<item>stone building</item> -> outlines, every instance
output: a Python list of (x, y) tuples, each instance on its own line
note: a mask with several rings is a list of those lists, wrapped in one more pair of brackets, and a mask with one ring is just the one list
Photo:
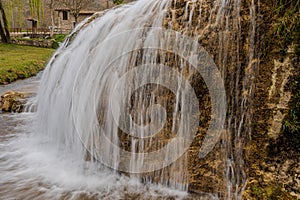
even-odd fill
[[(58, 33), (62, 33), (66, 34), (70, 32), (76, 25), (75, 19), (73, 15), (71, 14), (70, 9), (63, 7), (57, 7), (55, 10), (55, 14), (54, 18), (55, 22), (55, 32)], [(78, 23), (97, 12), (100, 11), (111, 8), (115, 5), (112, 0), (99, 0), (94, 2), (89, 6), (85, 9), (79, 12), (79, 15), (77, 21)], [(124, 0), (123, 3), (128, 3), (133, 1), (135, 0)]]
[[(64, 8), (57, 8), (59, 9), (55, 9), (55, 32), (58, 33), (69, 33), (76, 25), (75, 19), (73, 15), (70, 13), (70, 9)], [(92, 15), (98, 11), (88, 10), (82, 10), (84, 11), (80, 11), (79, 14), (77, 21), (80, 22), (86, 18)]]
[[(51, 19), (50, 0), (42, 0), (41, 5), (39, 10), (36, 8), (32, 8), (28, 0), (20, 0), (18, 4), (14, 3), (14, 1), (8, 0), (2, 0), (5, 9), (10, 31), (16, 33), (21, 33), (25, 30), (32, 32), (49, 32), (52, 25)], [(55, 33), (69, 33), (74, 27), (75, 18), (70, 14), (70, 10), (64, 6), (59, 0), (54, 1), (54, 17)], [(91, 1), (90, 5), (83, 8), (79, 15), (78, 22), (82, 21), (85, 18), (90, 16), (94, 13), (100, 11), (111, 8), (115, 5), (112, 0), (99, 0), (95, 1)], [(136, 0), (125, 0), (122, 2), (127, 3)], [(34, 18), (34, 21), (30, 20)]]

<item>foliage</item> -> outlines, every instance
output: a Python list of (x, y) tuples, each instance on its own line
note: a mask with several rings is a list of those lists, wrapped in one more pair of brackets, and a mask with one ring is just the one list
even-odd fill
[(51, 48), (56, 49), (60, 46), (58, 45), (63, 42), (66, 36), (65, 34), (57, 34), (52, 37), (47, 39), (39, 38), (18, 38), (19, 41), (40, 41), (42, 42), (47, 40), (51, 40), (52, 44)]
[(50, 57), (54, 51), (53, 49), (42, 48), (27, 46), (23, 46), (11, 44), (0, 44), (0, 84), (9, 83), (16, 80), (26, 78), (35, 75), (44, 68), (46, 62)]
[(31, 17), (37, 18), (39, 22), (42, 18), (43, 18), (44, 14), (42, 7), (42, 5), (43, 1), (39, 0), (29, 0), (30, 11)]
[(272, 43), (268, 45), (269, 47), (275, 45), (279, 47), (281, 52), (281, 53), (285, 54), (287, 51), (289, 45), (291, 44), (299, 41), (300, 19), (300, 0), (276, 0), (276, 2), (272, 5), (274, 5), (273, 12), (273, 19), (276, 20), (275, 27), (274, 25), (273, 30), (270, 35), (268, 35), (267, 39), (267, 43)]
[(299, 31), (300, 9), (300, 0), (284, 0), (286, 1), (281, 0), (277, 0), (278, 7), (275, 11), (275, 12), (279, 18), (278, 17), (278, 21), (276, 29), (276, 35), (280, 36), (285, 39), (286, 42), (289, 42), (293, 40), (298, 39), (299, 35), (298, 36)]
[(59, 35), (55, 35), (54, 34), (53, 39), (55, 39), (55, 41), (59, 42), (63, 42), (66, 36), (65, 34), (57, 34)]
[(257, 182), (252, 182), (254, 183), (250, 183), (251, 196), (255, 198), (255, 199), (270, 200), (280, 200), (284, 199), (287, 200), (294, 199), (294, 198), (284, 191), (282, 191), (280, 186), (275, 184), (270, 184), (266, 186), (265, 185), (263, 186)]
[(251, 189), (251, 193), (256, 196), (260, 196), (262, 194), (262, 190), (258, 185), (254, 184), (252, 184), (250, 188)]
[(290, 109), (287, 117), (285, 118), (283, 126), (283, 133), (288, 140), (288, 142), (291, 148), (293, 148), (296, 152), (300, 153), (300, 72), (299, 72), (291, 79), (292, 85), (292, 99), (290, 103)]
[[(7, 12), (8, 23), (10, 28), (22, 28), (26, 27), (26, 19), (29, 18), (33, 18), (37, 20), (40, 25), (44, 25), (44, 13), (45, 15), (44, 6), (44, 1), (40, 0), (3, 0), (4, 5), (5, 9)], [(29, 8), (29, 10), (27, 10), (27, 9), (27, 4)]]
[(25, 14), (24, 10), (25, 4), (24, 0), (3, 0), (3, 3), (6, 11), (8, 23), (8, 27), (11, 28), (24, 27), (25, 23)]
[(113, 0), (113, 3), (118, 5), (123, 3), (123, 0)]
[(59, 35), (54, 35), (53, 37), (54, 41), (52, 45), (52, 48), (57, 49), (59, 47), (59, 43), (63, 42), (66, 36), (65, 34), (57, 34)]

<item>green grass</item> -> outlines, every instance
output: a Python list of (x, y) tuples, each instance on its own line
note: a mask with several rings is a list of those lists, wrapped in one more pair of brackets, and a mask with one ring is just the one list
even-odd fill
[(18, 79), (22, 79), (30, 77), (36, 75), (40, 70), (44, 69), (46, 63), (52, 55), (55, 49), (42, 48), (27, 46), (23, 46), (11, 44), (4, 44), (0, 43), (0, 84), (5, 84), (10, 83)]

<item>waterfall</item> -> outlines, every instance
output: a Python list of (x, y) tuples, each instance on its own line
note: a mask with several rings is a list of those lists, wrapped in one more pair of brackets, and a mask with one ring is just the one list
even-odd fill
[[(222, 0), (208, 1), (204, 0), (194, 1), (187, 1), (183, 14), (181, 9), (182, 5), (175, 1), (171, 7), (171, 22), (167, 27), (180, 31), (193, 37), (213, 56), (225, 83), (227, 98), (227, 113), (225, 129), (221, 137), (222, 144), (219, 149), (220, 153), (211, 158), (206, 158), (212, 163), (216, 160), (223, 160), (224, 176), (220, 175), (221, 178), (225, 180), (225, 187), (220, 184), (215, 184), (219, 187), (225, 189), (224, 198), (229, 199), (241, 199), (242, 195), (247, 183), (247, 178), (244, 166), (244, 161), (243, 146), (247, 137), (251, 136), (252, 116), (252, 103), (255, 87), (255, 78), (258, 68), (258, 53), (256, 49), (257, 43), (256, 10), (259, 3), (253, 0), (249, 2), (238, 0)], [(214, 174), (217, 170), (221, 174), (222, 170), (215, 169)], [(174, 17), (177, 8), (178, 14)], [(245, 16), (250, 16), (246, 20)], [(210, 167), (215, 167), (213, 163)], [(204, 183), (202, 187), (207, 187)]]
[[(242, 50), (241, 0), (187, 1), (179, 19), (175, 10), (181, 7), (180, 1), (160, 0), (140, 0), (133, 4), (121, 6), (86, 20), (77, 27), (51, 59), (43, 75), (37, 97), (37, 123), (39, 135), (56, 147), (58, 153), (63, 149), (83, 162), (99, 162), (113, 170), (123, 172), (129, 176), (140, 179), (147, 183), (159, 183), (180, 190), (190, 190), (191, 177), (196, 183), (200, 176), (188, 173), (199, 170), (205, 163), (212, 163), (221, 169), (211, 171), (212, 185), (207, 181), (208, 192), (216, 194), (222, 198), (233, 199), (240, 199), (246, 183), (243, 159), (243, 140), (250, 131), (250, 99), (253, 94), (253, 77), (250, 77), (255, 67), (252, 62), (255, 58), (255, 5), (253, 0), (250, 10), (252, 19), (249, 46), (250, 51), (247, 61), (247, 72), (244, 68), (240, 55)], [(197, 155), (197, 160), (193, 166), (190, 154)], [(220, 180), (214, 180), (218, 175)]]

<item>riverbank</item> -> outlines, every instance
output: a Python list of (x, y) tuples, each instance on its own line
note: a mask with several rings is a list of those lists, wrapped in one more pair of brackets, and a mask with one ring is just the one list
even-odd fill
[(44, 68), (47, 62), (55, 51), (54, 49), (34, 47), (28, 46), (24, 46), (12, 44), (4, 44), (0, 43), (0, 85), (6, 84), (10, 83), (19, 79), (24, 79), (35, 75)]

